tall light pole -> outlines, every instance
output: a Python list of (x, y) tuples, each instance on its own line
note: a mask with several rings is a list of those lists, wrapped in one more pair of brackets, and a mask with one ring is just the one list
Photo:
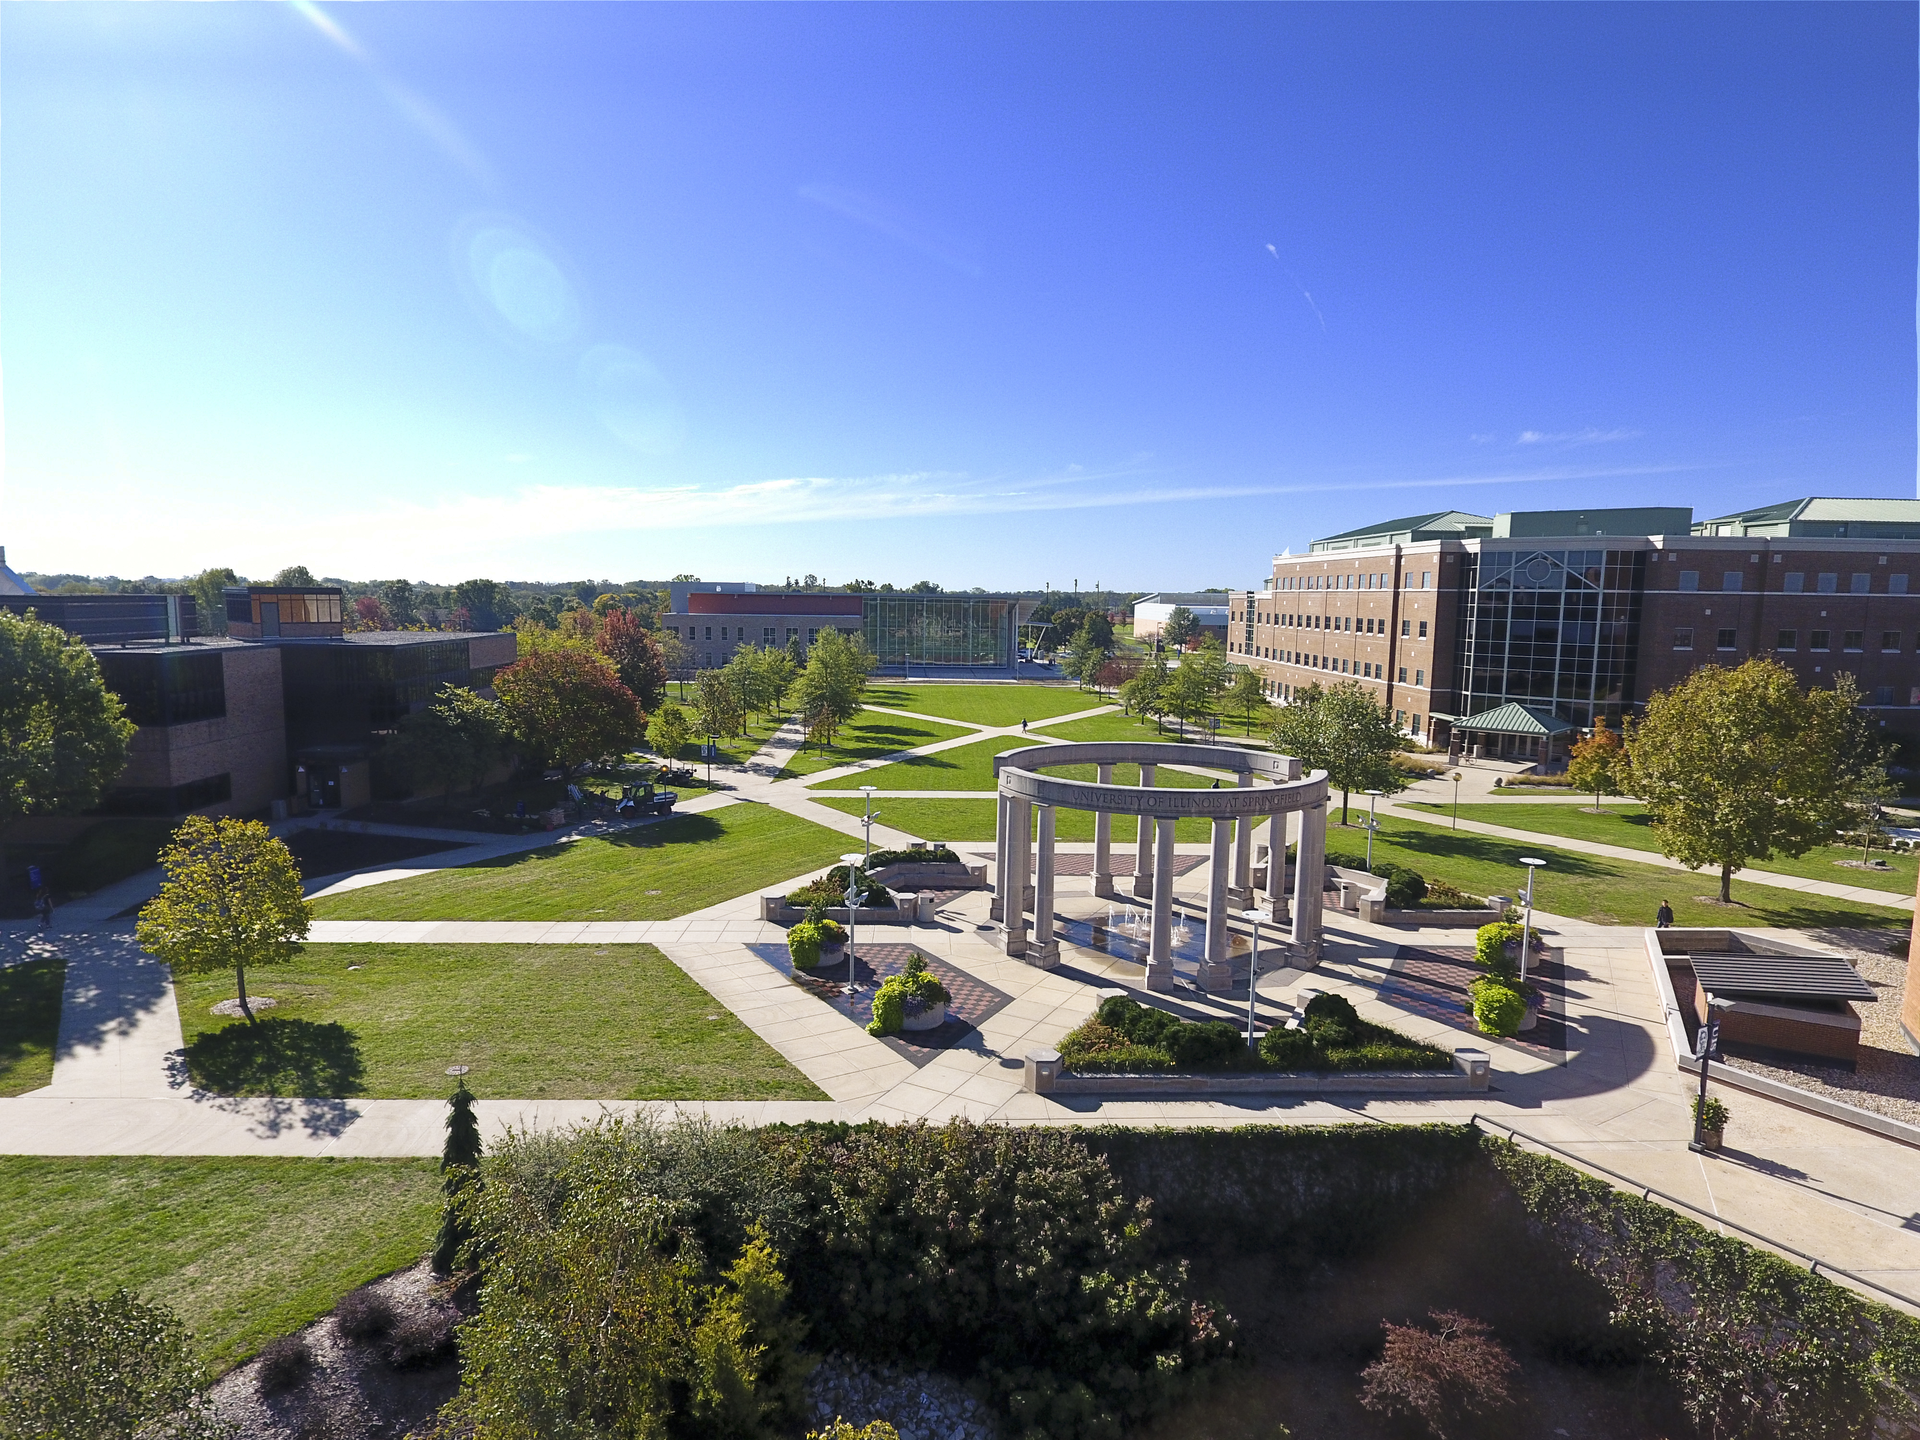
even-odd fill
[(1252, 925), (1249, 978), (1249, 996), (1246, 1031), (1249, 1050), (1255, 1050), (1255, 1024), (1256, 984), (1259, 971), (1259, 951), (1260, 925), (1272, 918), (1270, 910), (1256, 908), (1243, 911), (1241, 916)]
[(848, 987), (852, 987), (855, 981), (855, 928), (859, 903), (858, 879), (865, 857), (858, 853), (842, 854), (841, 859), (848, 869), (847, 892), (847, 905), (849, 913), (848, 940)]
[(863, 823), (865, 834), (865, 847), (866, 855), (871, 855), (871, 826), (876, 814), (872, 807), (873, 796), (879, 787), (871, 785), (864, 785), (859, 788), (866, 797), (866, 807)]
[(1534, 879), (1538, 869), (1546, 865), (1546, 860), (1532, 857), (1521, 857), (1521, 863), (1528, 867), (1527, 887), (1525, 894), (1525, 914), (1520, 962), (1520, 980), (1525, 984), (1530, 946), (1531, 920), (1533, 901)]
[(1370, 789), (1364, 792), (1369, 798), (1369, 811), (1366, 862), (1367, 870), (1372, 873), (1373, 849), (1375, 833), (1377, 829), (1377, 800), (1383, 792), (1377, 789)]
[(1453, 799), (1453, 821), (1452, 828), (1457, 832), (1458, 824), (1459, 788), (1462, 777), (1461, 771), (1455, 770), (1450, 776), (1455, 792)]

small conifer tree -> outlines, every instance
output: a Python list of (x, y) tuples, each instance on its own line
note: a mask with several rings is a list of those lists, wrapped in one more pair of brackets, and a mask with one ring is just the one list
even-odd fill
[(460, 1202), (467, 1187), (477, 1182), (482, 1146), (474, 1105), (475, 1098), (462, 1077), (450, 1099), (441, 1167), (443, 1175), (443, 1214), (432, 1257), (433, 1268), (440, 1273), (450, 1273), (472, 1232)]

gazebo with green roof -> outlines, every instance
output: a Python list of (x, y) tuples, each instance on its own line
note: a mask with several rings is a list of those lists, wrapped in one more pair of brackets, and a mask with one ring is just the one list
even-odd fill
[(1551, 710), (1509, 702), (1473, 715), (1455, 718), (1437, 715), (1433, 718), (1449, 720), (1451, 728), (1450, 750), (1464, 751), (1473, 758), (1523, 759), (1544, 765), (1562, 757), (1565, 737), (1578, 734), (1580, 727), (1555, 715)]

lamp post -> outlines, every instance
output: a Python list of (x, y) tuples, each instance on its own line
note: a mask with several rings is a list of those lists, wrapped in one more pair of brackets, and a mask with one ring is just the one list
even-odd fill
[(879, 787), (871, 785), (858, 786), (866, 798), (866, 808), (863, 820), (865, 835), (864, 841), (866, 856), (871, 854), (871, 826), (876, 815), (872, 807), (872, 798)]
[(1521, 863), (1528, 867), (1527, 887), (1525, 894), (1525, 914), (1520, 962), (1520, 979), (1524, 985), (1526, 979), (1528, 958), (1530, 950), (1531, 917), (1533, 906), (1533, 895), (1534, 879), (1538, 869), (1546, 865), (1546, 860), (1533, 857), (1521, 857)]
[(1462, 777), (1461, 771), (1455, 770), (1449, 777), (1454, 787), (1455, 793), (1453, 799), (1453, 819), (1452, 828), (1457, 831), (1458, 823), (1459, 787)]
[(1696, 1042), (1700, 1060), (1698, 1100), (1695, 1107), (1695, 1119), (1693, 1136), (1688, 1149), (1697, 1153), (1705, 1153), (1704, 1128), (1702, 1114), (1707, 1093), (1710, 1061), (1718, 1043), (1719, 1013), (1731, 1007), (1732, 1002), (1706, 993), (1707, 1013), (1703, 1020)]
[(848, 869), (847, 892), (847, 904), (849, 913), (848, 940), (848, 961), (849, 965), (848, 984), (851, 989), (855, 981), (855, 928), (859, 903), (858, 879), (865, 857), (858, 853), (845, 853), (840, 858)]
[(1377, 799), (1383, 792), (1377, 789), (1370, 789), (1364, 792), (1369, 798), (1368, 832), (1366, 854), (1366, 867), (1371, 874), (1372, 868), (1374, 837), (1377, 830)]
[(1249, 999), (1247, 1017), (1247, 1041), (1250, 1052), (1255, 1048), (1255, 1022), (1256, 984), (1259, 971), (1259, 940), (1261, 923), (1271, 920), (1271, 911), (1264, 909), (1256, 908), (1243, 911), (1241, 917), (1250, 922), (1252, 929), (1249, 976)]

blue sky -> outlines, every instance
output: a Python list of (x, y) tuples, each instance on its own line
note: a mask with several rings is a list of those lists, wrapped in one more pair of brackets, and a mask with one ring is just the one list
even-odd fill
[(1703, 515), (1803, 494), (1915, 494), (1916, 12), (1912, 5), (972, 6), (411, 5), (75, 6), (0, 10), (0, 345), (6, 424), (0, 535), (16, 568), (174, 574), (212, 565), (425, 579), (801, 575), (965, 585), (1178, 587), (1255, 582), (1271, 554), (1364, 521), (1427, 510), (1689, 502)]

